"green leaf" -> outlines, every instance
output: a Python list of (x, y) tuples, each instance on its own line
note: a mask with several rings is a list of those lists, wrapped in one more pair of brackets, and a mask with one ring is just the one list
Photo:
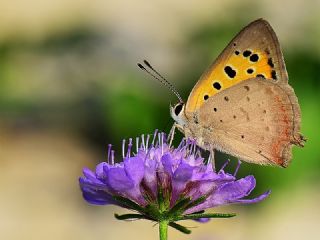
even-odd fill
[(199, 198), (189, 204), (185, 207), (185, 211), (186, 210), (190, 208), (194, 207), (204, 202), (207, 198), (207, 196), (203, 196)]
[(117, 214), (114, 214), (115, 218), (118, 220), (135, 220), (140, 219), (153, 220), (151, 219), (146, 216), (139, 214), (125, 214), (121, 215)]
[(205, 213), (201, 214), (189, 214), (181, 216), (179, 216), (174, 219), (175, 221), (186, 220), (193, 220), (201, 218), (230, 218), (236, 216), (236, 214), (234, 213), (226, 213), (228, 214), (220, 213)]
[(192, 231), (183, 226), (174, 222), (170, 222), (169, 225), (170, 226), (173, 228), (174, 228), (179, 231), (185, 234), (190, 234), (191, 232)]
[(120, 203), (121, 204), (125, 207), (129, 209), (132, 209), (138, 211), (142, 213), (144, 213), (145, 210), (141, 206), (134, 202), (126, 198), (119, 196), (113, 196), (113, 199)]

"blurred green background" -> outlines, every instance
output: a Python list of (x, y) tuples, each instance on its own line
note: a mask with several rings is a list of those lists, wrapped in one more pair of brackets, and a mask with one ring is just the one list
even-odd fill
[[(90, 206), (82, 200), (77, 180), (84, 165), (93, 168), (95, 164), (105, 159), (106, 145), (111, 142), (118, 150), (122, 139), (152, 132), (157, 128), (168, 132), (173, 122), (169, 115), (169, 104), (176, 101), (175, 97), (164, 87), (147, 76), (137, 68), (136, 63), (146, 58), (175, 85), (185, 100), (201, 74), (240, 29), (253, 20), (262, 17), (268, 20), (276, 31), (283, 49), (290, 81), (299, 99), (302, 111), (302, 133), (309, 139), (304, 149), (294, 148), (292, 164), (286, 169), (256, 166), (243, 163), (238, 176), (253, 174), (257, 177), (257, 187), (252, 196), (272, 188), (272, 195), (265, 202), (252, 206), (230, 206), (216, 211), (233, 211), (239, 213), (236, 218), (225, 220), (216, 220), (204, 225), (192, 222), (185, 222), (195, 232), (190, 236), (185, 236), (173, 230), (169, 232), (170, 239), (291, 239), (319, 239), (320, 211), (318, 204), (320, 200), (320, 152), (319, 148), (320, 90), (320, 1), (285, 0), (239, 1), (234, 0), (174, 1), (130, 1), (38, 0), (20, 1), (0, 0), (0, 7), (0, 185), (0, 239), (139, 239), (157, 239), (157, 227), (147, 222), (118, 222), (113, 219), (113, 212), (124, 212), (119, 208)], [(218, 154), (218, 164), (222, 164), (229, 156)], [(233, 172), (236, 161), (228, 169)]]

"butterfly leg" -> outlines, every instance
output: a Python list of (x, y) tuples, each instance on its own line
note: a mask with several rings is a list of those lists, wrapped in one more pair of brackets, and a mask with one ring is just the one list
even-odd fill
[(213, 147), (210, 151), (210, 153), (208, 163), (210, 164), (211, 162), (213, 170), (215, 171), (215, 160), (214, 155), (214, 151)]
[(171, 146), (173, 141), (176, 127), (176, 123), (174, 123), (169, 133), (168, 139), (169, 141), (169, 146)]

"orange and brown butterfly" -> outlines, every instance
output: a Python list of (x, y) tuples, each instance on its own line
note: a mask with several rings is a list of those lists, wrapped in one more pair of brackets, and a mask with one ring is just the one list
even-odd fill
[(176, 92), (180, 102), (171, 107), (171, 116), (175, 121), (173, 132), (176, 126), (187, 138), (195, 139), (198, 146), (213, 153), (216, 149), (237, 157), (244, 161), (264, 165), (275, 165), (287, 167), (291, 160), (291, 149), (293, 144), (303, 147), (305, 139), (300, 133), (301, 114), (297, 98), (292, 88), (288, 83), (288, 77), (283, 57), (277, 37), (271, 26), (266, 20), (258, 19), (241, 30), (203, 74), (192, 90), (185, 104)]

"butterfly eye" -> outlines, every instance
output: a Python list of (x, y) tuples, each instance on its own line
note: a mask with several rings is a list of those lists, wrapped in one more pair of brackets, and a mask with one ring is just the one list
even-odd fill
[(174, 109), (174, 112), (176, 116), (178, 116), (182, 110), (183, 106), (184, 105), (180, 103), (176, 105)]

